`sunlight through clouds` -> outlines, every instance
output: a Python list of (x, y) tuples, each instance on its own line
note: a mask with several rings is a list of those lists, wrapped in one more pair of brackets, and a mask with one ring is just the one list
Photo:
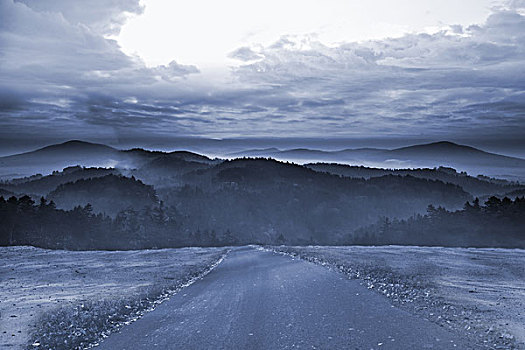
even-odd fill
[[(112, 133), (118, 137), (136, 133), (138, 127), (153, 138), (159, 135), (214, 137), (258, 137), (283, 135), (298, 137), (388, 137), (392, 135), (403, 137), (520, 137), (525, 131), (525, 71), (525, 20), (522, 1), (493, 2), (469, 1), (438, 6), (424, 0), (411, 8), (406, 0), (398, 0), (394, 9), (391, 1), (377, 0), (367, 3), (328, 1), (324, 7), (316, 0), (307, 1), (298, 13), (298, 2), (266, 2), (261, 10), (240, 1), (185, 3), (176, 8), (165, 8), (154, 2), (115, 1), (102, 13), (81, 2), (72, 7), (70, 3), (0, 0), (0, 45), (0, 128), (5, 136), (34, 134), (59, 135), (65, 130), (72, 135)], [(78, 11), (86, 6), (85, 16), (80, 16)]]
[(396, 37), (412, 32), (435, 31), (447, 24), (469, 25), (483, 22), (490, 13), (490, 8), (496, 3), (492, 0), (443, 1), (375, 0), (368, 1), (324, 0), (269, 0), (262, 2), (239, 0), (202, 0), (178, 2), (157, 0), (144, 0), (144, 14), (133, 16), (123, 27), (119, 35), (115, 37), (126, 53), (138, 54), (149, 65), (166, 64), (175, 59), (185, 64), (195, 64), (199, 66), (214, 66), (228, 64), (227, 53), (241, 46), (258, 44), (267, 45), (277, 40), (284, 35), (311, 35), (327, 45), (333, 45), (337, 43)]

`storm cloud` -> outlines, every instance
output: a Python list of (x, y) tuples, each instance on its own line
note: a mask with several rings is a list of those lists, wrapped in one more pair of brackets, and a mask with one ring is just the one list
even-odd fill
[(525, 133), (525, 1), (512, 1), (495, 9), (484, 24), (467, 26), (451, 25), (433, 33), (414, 33), (395, 38), (329, 46), (317, 40), (315, 35), (285, 36), (270, 45), (242, 46), (229, 55), (238, 61), (227, 77), (217, 78), (193, 65), (181, 65), (175, 59), (165, 66), (149, 67), (138, 57), (125, 54), (111, 36), (117, 34), (129, 14), (140, 15), (144, 9), (138, 1), (83, 2), (79, 1), (22, 1), (0, 0), (0, 137), (32, 137), (51, 134), (88, 138), (101, 134), (116, 137), (136, 134), (217, 137), (257, 136), (360, 137), (380, 136), (457, 137), (519, 137)]

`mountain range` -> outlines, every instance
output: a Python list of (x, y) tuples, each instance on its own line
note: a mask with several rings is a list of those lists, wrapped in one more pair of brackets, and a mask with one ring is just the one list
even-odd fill
[[(417, 220), (427, 213), (442, 215), (446, 210), (468, 210), (500, 201), (502, 206), (509, 203), (507, 196), (518, 197), (524, 188), (520, 184), (484, 176), (475, 177), (448, 167), (416, 169), (384, 169), (333, 163), (310, 163), (303, 165), (264, 158), (211, 159), (202, 155), (185, 151), (162, 152), (139, 149), (121, 150), (99, 144), (71, 141), (22, 154), (0, 158), (3, 171), (23, 170), (33, 175), (0, 182), (0, 205), (4, 205), (7, 219), (18, 223), (17, 242), (65, 247), (111, 247), (116, 238), (127, 248), (146, 247), (251, 243), (274, 244), (341, 244), (372, 241), (355, 234), (361, 228), (379, 223), (379, 230), (384, 233), (389, 225), (412, 217)], [(454, 159), (462, 164), (482, 164), (487, 167), (493, 164), (519, 170), (522, 160), (488, 153), (465, 146), (446, 143), (438, 143), (391, 150), (369, 149), (349, 150), (355, 154), (364, 152), (377, 159), (381, 153), (413, 160), (428, 159), (435, 167), (441, 162), (432, 159)], [(319, 158), (329, 156), (334, 152), (304, 149), (283, 151), (285, 155), (309, 154)], [(422, 244), (452, 244), (450, 240), (439, 240), (432, 234), (417, 243)], [(41, 228), (43, 221), (51, 223), (45, 236)], [(462, 242), (462, 244), (481, 244), (481, 239)], [(501, 236), (501, 229), (486, 235), (492, 237)], [(42, 221), (34, 220), (34, 213), (42, 214)], [(491, 229), (501, 224), (501, 220), (492, 222)], [(55, 238), (56, 232), (62, 232), (62, 238)], [(4, 242), (10, 231), (4, 230)], [(514, 199), (519, 207), (522, 199)], [(32, 238), (26, 241), (29, 230)], [(270, 152), (282, 152), (273, 148)], [(408, 242), (400, 240), (388, 243)], [(22, 211), (26, 216), (18, 217)]]
[(400, 168), (451, 167), (474, 175), (481, 174), (500, 177), (512, 180), (525, 180), (525, 159), (507, 156), (488, 152), (472, 147), (445, 141), (416, 145), (393, 149), (369, 148), (347, 149), (332, 151), (315, 150), (304, 148), (281, 150), (276, 148), (254, 149), (233, 153), (228, 156), (233, 157), (268, 157), (300, 163), (319, 162), (328, 162), (386, 168)]
[(29, 152), (4, 157), (0, 157), (0, 178), (6, 179), (32, 175), (36, 173), (47, 174), (69, 167), (78, 165), (86, 167), (100, 167), (126, 169), (138, 168), (161, 157), (177, 160), (208, 164), (214, 161), (205, 156), (185, 151), (163, 152), (146, 150), (137, 148), (128, 150), (120, 150), (106, 145), (86, 142), (77, 140), (72, 140), (59, 144), (52, 145)]
[[(277, 148), (251, 149), (225, 155), (226, 158), (250, 157), (268, 157), (302, 164), (316, 162), (334, 162), (344, 164), (388, 168), (396, 168), (451, 167), (474, 175), (481, 174), (513, 180), (525, 181), (525, 159), (486, 152), (479, 149), (446, 141), (438, 142), (393, 149), (369, 148), (345, 149), (332, 151), (304, 148), (287, 149), (281, 150)], [(114, 167), (122, 169), (139, 168), (151, 162), (151, 165), (168, 169), (177, 161), (192, 162), (196, 165), (211, 164), (221, 160), (213, 160), (203, 155), (185, 151), (164, 152), (139, 149), (121, 150), (105, 145), (74, 140), (63, 143), (49, 146), (30, 152), (0, 158), (0, 178), (11, 178), (30, 175), (36, 172), (44, 174), (70, 166), (79, 165), (89, 167)]]

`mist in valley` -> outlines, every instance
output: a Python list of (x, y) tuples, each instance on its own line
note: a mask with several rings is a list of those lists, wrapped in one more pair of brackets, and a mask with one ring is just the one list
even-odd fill
[(0, 158), (6, 172), (12, 172), (26, 164), (34, 170), (40, 166), (66, 168), (5, 180), (1, 183), (3, 224), (2, 245), (34, 245), (49, 248), (76, 249), (127, 249), (192, 246), (221, 246), (255, 244), (319, 245), (386, 244), (418, 245), (523, 247), (522, 219), (524, 187), (518, 181), (481, 175), (471, 176), (467, 171), (450, 168), (450, 161), (463, 170), (474, 164), (479, 167), (505, 166), (517, 172), (523, 171), (524, 160), (499, 155), (447, 142), (428, 144), (386, 151), (373, 150), (370, 159), (378, 159), (378, 152), (402, 155), (412, 163), (447, 158), (449, 162), (432, 168), (379, 168), (335, 163), (330, 152), (304, 151), (314, 163), (299, 164), (291, 162), (299, 151), (280, 152), (293, 158), (287, 161), (264, 157), (261, 152), (245, 151), (245, 156), (227, 159), (213, 158), (187, 151), (160, 152), (140, 149), (120, 150), (103, 145), (77, 141), (71, 141), (23, 154)]

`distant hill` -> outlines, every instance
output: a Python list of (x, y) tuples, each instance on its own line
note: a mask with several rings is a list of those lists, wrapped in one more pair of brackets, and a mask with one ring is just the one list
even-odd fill
[(448, 163), (452, 161), (460, 161), (465, 164), (477, 164), (507, 167), (525, 167), (525, 160), (518, 158), (505, 156), (487, 152), (469, 146), (459, 145), (451, 142), (443, 141), (432, 143), (412, 146), (394, 149), (362, 148), (356, 149), (346, 149), (334, 151), (327, 151), (304, 148), (298, 149), (280, 150), (275, 148), (261, 149), (255, 149), (234, 153), (239, 157), (243, 156), (256, 157), (284, 157), (288, 156), (295, 159), (304, 159), (319, 158), (319, 161), (328, 160), (354, 160), (385, 161), (396, 159), (403, 161), (429, 161), (433, 162), (435, 167), (439, 163)]
[(158, 171), (181, 172), (204, 168), (208, 167), (212, 163), (201, 161), (189, 160), (193, 157), (182, 157), (178, 154), (165, 154), (156, 158), (155, 158), (142, 166), (141, 169), (145, 169)]
[(525, 189), (525, 186), (503, 180), (493, 179), (486, 177), (472, 177), (465, 173), (458, 173), (455, 169), (442, 167), (430, 169), (431, 168), (409, 169), (386, 169), (355, 166), (333, 163), (311, 163), (304, 166), (316, 171), (325, 172), (337, 175), (354, 178), (364, 178), (366, 179), (388, 175), (411, 176), (424, 179), (437, 180), (447, 183), (451, 183), (460, 186), (465, 190), (474, 196), (478, 196), (502, 194), (521, 189)]
[[(468, 146), (443, 141), (394, 149), (366, 148), (346, 149), (331, 151), (303, 148), (281, 150), (277, 148), (253, 149), (229, 154), (229, 157), (269, 157), (279, 160), (296, 162), (301, 164), (321, 162), (338, 163), (383, 168), (432, 168), (441, 166), (454, 168), (472, 175), (480, 174), (525, 182), (525, 160), (518, 158), (491, 153)], [(171, 167), (177, 170), (176, 162), (183, 161), (211, 165), (217, 164), (221, 160), (211, 159), (202, 155), (186, 151), (163, 152), (146, 150), (137, 148), (129, 150), (120, 150), (104, 145), (75, 140), (49, 146), (34, 151), (0, 158), (0, 178), (10, 178), (27, 176), (37, 173), (49, 174), (53, 171), (76, 165), (87, 167), (111, 167), (123, 169), (146, 169), (149, 164), (156, 166), (154, 160), (160, 158), (158, 164), (163, 163), (162, 167)], [(172, 165), (167, 164), (171, 161)]]
[(105, 145), (74, 140), (63, 143), (49, 146), (30, 152), (14, 155), (4, 157), (0, 157), (0, 176), (5, 176), (9, 175), (10, 178), (28, 176), (36, 173), (49, 174), (56, 170), (60, 170), (64, 168), (79, 165), (85, 167), (108, 167), (126, 169), (138, 168), (153, 160), (158, 157), (163, 157), (167, 155), (171, 158), (197, 162), (211, 165), (214, 161), (204, 156), (190, 152), (184, 151), (176, 151), (169, 153), (157, 151), (150, 151), (141, 149), (119, 150)]
[(31, 162), (39, 164), (43, 164), (50, 161), (68, 162), (72, 160), (82, 160), (89, 161), (95, 158), (105, 158), (109, 160), (118, 154), (118, 150), (106, 145), (92, 143), (74, 140), (60, 144), (52, 145), (33, 151), (25, 153), (3, 157), (0, 158), (0, 166), (25, 166)]
[(486, 152), (469, 146), (459, 145), (451, 142), (444, 141), (393, 149), (362, 148), (358, 149), (346, 149), (335, 151), (325, 151), (310, 149), (294, 149), (284, 150), (272, 149), (250, 150), (243, 152), (237, 152), (236, 155), (243, 156), (271, 157), (280, 160), (286, 160), (301, 163), (330, 162), (386, 168), (432, 168), (441, 166), (452, 167), (461, 171), (466, 171), (472, 175), (483, 174), (517, 180), (525, 181), (525, 159), (512, 157)]
[(208, 164), (214, 163), (215, 161), (203, 155), (187, 151), (180, 151), (166, 152), (145, 150), (140, 148), (136, 148), (128, 150), (123, 150), (119, 151), (120, 156), (129, 159), (140, 160), (144, 161), (139, 165), (144, 165), (145, 163), (160, 157), (166, 159), (182, 160), (186, 161), (190, 161)]
[(36, 173), (49, 174), (56, 170), (61, 170), (67, 167), (79, 165), (89, 167), (112, 167), (120, 161), (119, 151), (109, 146), (74, 140), (60, 144), (48, 146), (34, 151), (0, 158), (0, 175), (11, 174), (17, 174), (19, 177), (31, 175)]
[(86, 179), (100, 177), (112, 174), (116, 175), (120, 174), (118, 170), (114, 169), (98, 168), (85, 168), (78, 166), (64, 168), (63, 171), (54, 171), (51, 175), (43, 176), (34, 176), (16, 179), (6, 183), (1, 187), (20, 194), (25, 194), (45, 196), (60, 185), (70, 182), (74, 182), (81, 179)]
[(505, 156), (487, 152), (468, 146), (460, 145), (450, 142), (439, 142), (400, 148), (388, 151), (387, 154), (404, 159), (429, 161), (446, 163), (455, 162), (459, 162), (465, 164), (480, 166), (503, 167), (525, 167), (525, 160), (518, 158)]
[(269, 157), (281, 160), (288, 160), (301, 163), (305, 161), (349, 161), (360, 162), (358, 160), (377, 156), (389, 150), (372, 148), (347, 149), (335, 151), (328, 151), (304, 148), (300, 148), (281, 150), (274, 148), (268, 148), (266, 149), (253, 149), (230, 154), (230, 156), (241, 157)]
[(281, 151), (277, 148), (273, 147), (272, 148), (258, 149), (251, 149), (238, 152), (236, 152), (228, 154), (228, 157), (234, 157), (234, 158), (246, 156), (244, 157), (262, 157), (274, 154), (277, 154)]

